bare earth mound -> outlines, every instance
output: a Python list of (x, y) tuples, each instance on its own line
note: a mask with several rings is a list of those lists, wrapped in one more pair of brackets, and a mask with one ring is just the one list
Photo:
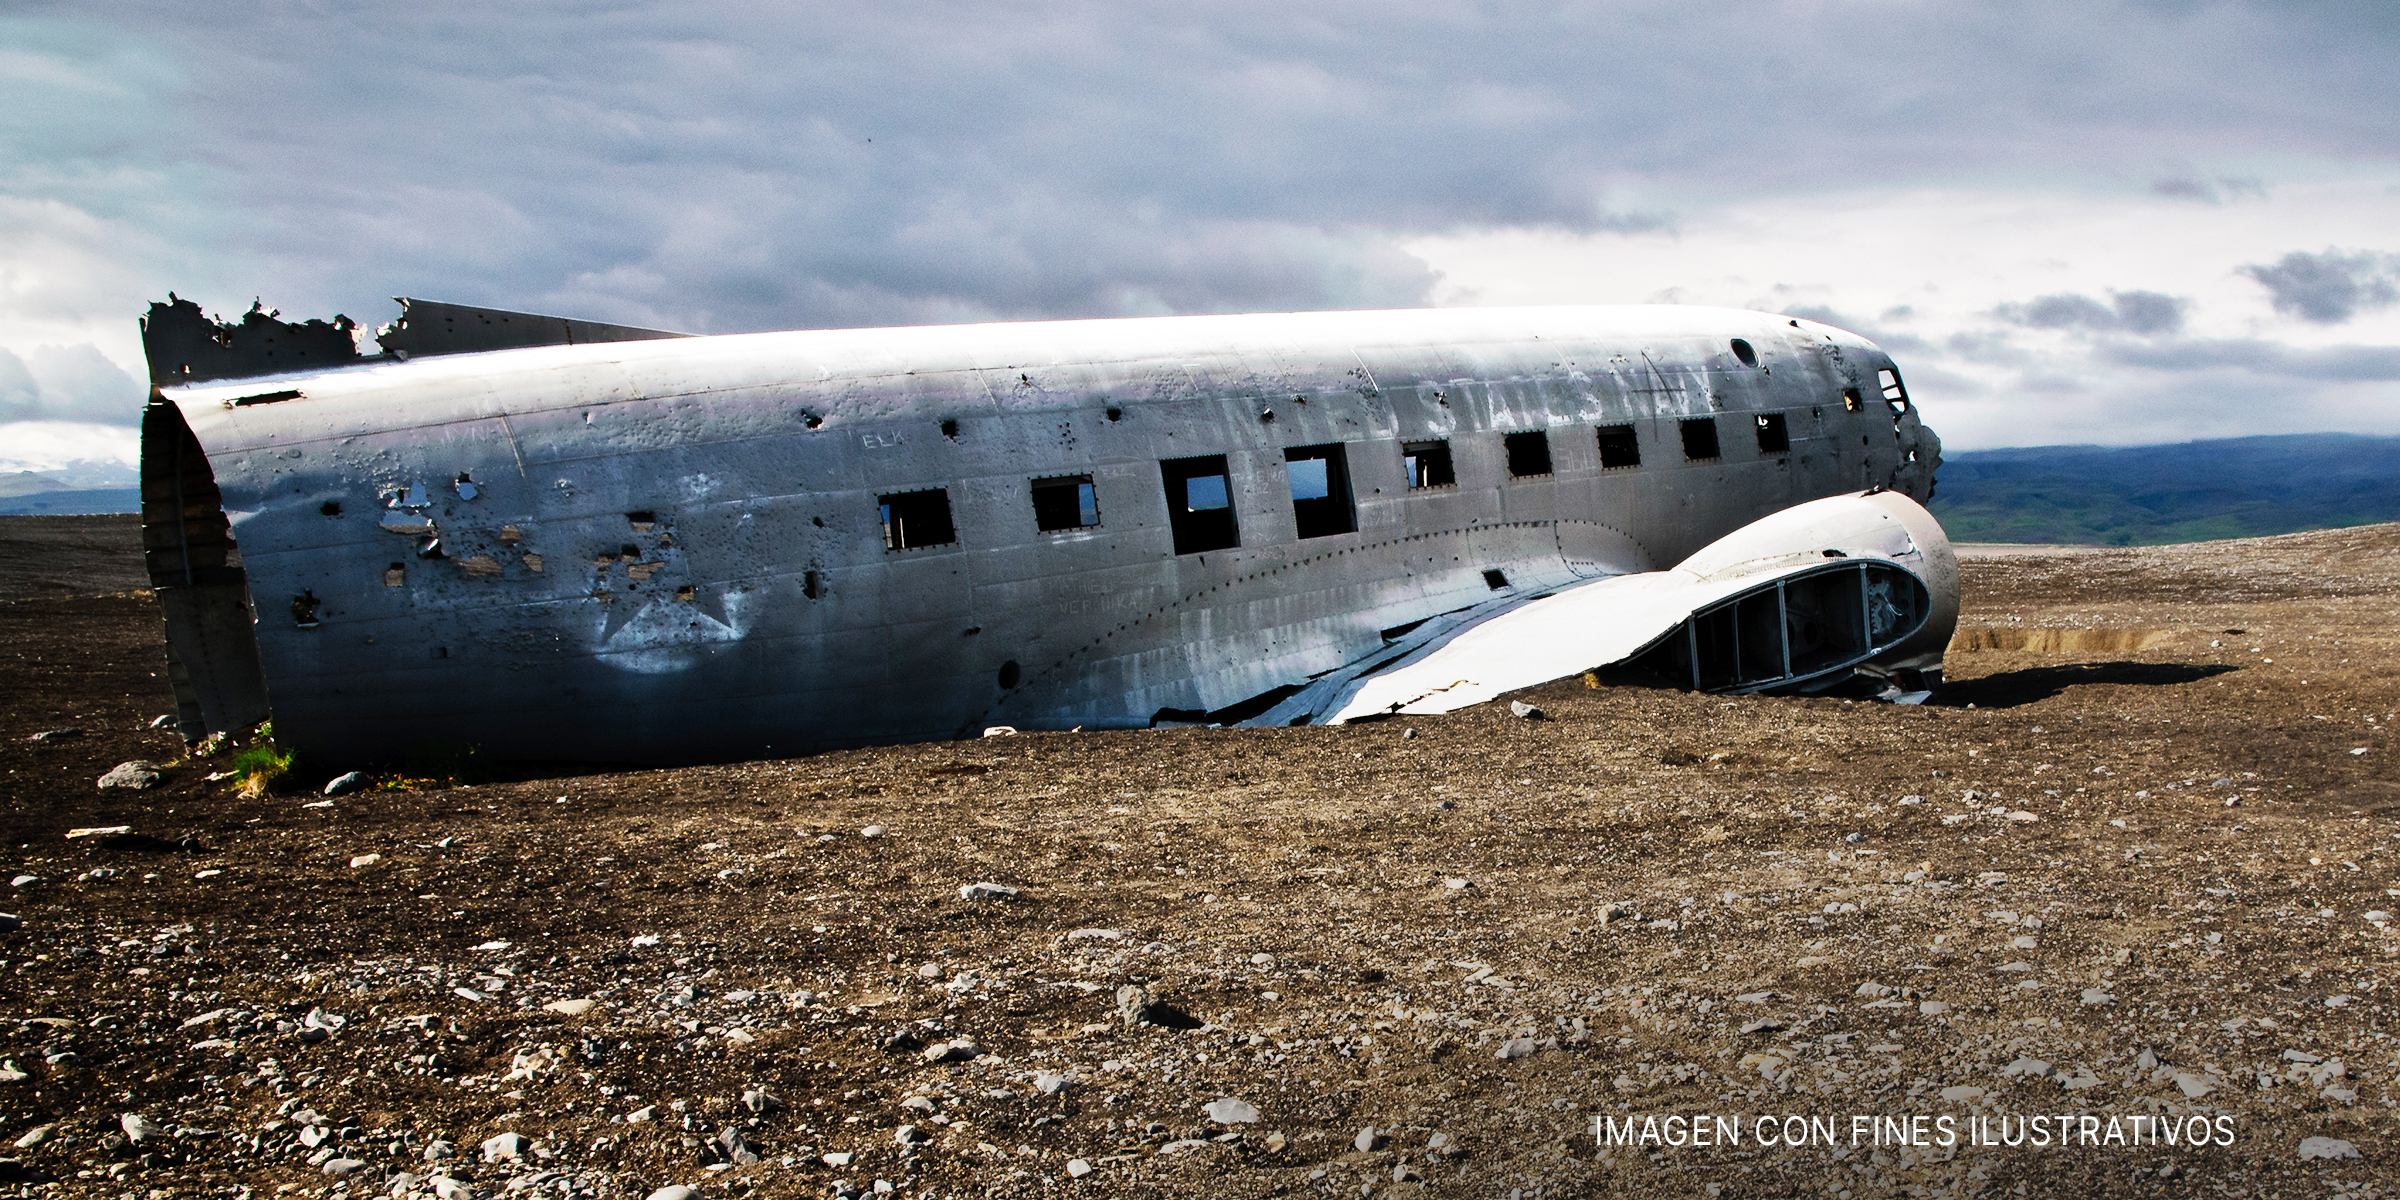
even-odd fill
[[(13, 673), (5, 704), (7, 907), (23, 925), (0, 936), (2, 1188), (47, 1195), (645, 1196), (673, 1184), (715, 1195), (1727, 1195), (2380, 1195), (2394, 1174), (2394, 852), (2400, 788), (2390, 764), (2400, 526), (2234, 542), (1970, 560), (1950, 687), (1924, 708), (1556, 685), (1525, 694), (1549, 719), (1514, 720), (1505, 707), (1346, 728), (1035, 735), (724, 766), (536, 778), (448, 790), (236, 800), (148, 719), (167, 710), (154, 604), (46, 582), (0, 607)], [(170, 764), (158, 789), (99, 791), (93, 780), (129, 758)], [(1687, 1143), (1606, 1144), (1609, 1124)], [(1017, 889), (1005, 898), (961, 899), (979, 881)]]

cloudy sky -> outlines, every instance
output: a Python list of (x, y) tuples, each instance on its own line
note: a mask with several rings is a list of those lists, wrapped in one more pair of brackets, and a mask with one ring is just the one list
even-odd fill
[(2392, 4), (1826, 0), (1744, 3), (1103, 2), (808, 4), (260, 0), (245, 4), (0, 2), (0, 468), (128, 455), (144, 375), (134, 318), (171, 289), (230, 317), (258, 298), (287, 315), (389, 320), (401, 294), (704, 332), (995, 319), (1393, 306), (1646, 302), (1738, 305), (1809, 315), (1871, 335), (1893, 352), (1951, 448), (2079, 442), (2137, 443), (2315, 429), (2400, 433), (2400, 11)]

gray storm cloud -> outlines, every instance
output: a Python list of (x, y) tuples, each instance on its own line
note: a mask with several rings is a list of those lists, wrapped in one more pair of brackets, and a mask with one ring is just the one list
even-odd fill
[(71, 421), (123, 425), (137, 424), (147, 393), (146, 388), (102, 355), (96, 347), (89, 345), (37, 347), (24, 357), (0, 348), (0, 423), (36, 420)]
[[(0, 274), (56, 281), (42, 297), (0, 288), (0, 332), (124, 314), (173, 289), (229, 314), (258, 297), (290, 314), (387, 320), (397, 293), (705, 333), (891, 323), (1416, 305), (1475, 296), (1410, 251), (1462, 234), (1564, 231), (1639, 250), (1681, 246), (1726, 212), (1789, 199), (1935, 192), (1997, 180), (2197, 214), (2205, 203), (2247, 214), (2277, 203), (2250, 163), (2388, 163), (2400, 104), (2400, 9), (2374, 4), (2032, 0), (2005, 6), (1727, 0), (1327, 0), (1056, 0), (728, 6), (685, 0), (265, 4), (227, 8), (147, 0), (0, 6), (0, 226), (41, 214), (56, 261), (22, 264), (0, 245)], [(2110, 276), (2130, 291), (2045, 283), (1958, 301), (1958, 312), (1912, 319), (1829, 278), (1782, 279), (1765, 263), (1691, 281), (1690, 298), (1807, 297), (1882, 315), (1864, 323), (1823, 315), (1911, 357), (1911, 380), (1933, 389), (1978, 367), (2088, 383), (2088, 367), (2167, 371), (2101, 348), (2183, 338), (2194, 312), (2190, 284)], [(2347, 250), (2252, 265), (2260, 305), (2325, 324), (2368, 310), (2394, 283), (2387, 265), (2354, 270)], [(28, 387), (0, 367), (0, 412), (129, 421), (137, 403), (13, 340)], [(1602, 268), (1577, 281), (1591, 299), (1639, 299)], [(1904, 267), (1945, 286), (1946, 262)], [(2226, 319), (2233, 303), (2210, 291), (2208, 318)]]
[(2338, 324), (2348, 321), (2362, 310), (2387, 306), (2400, 301), (2400, 256), (2360, 252), (2345, 252), (2331, 248), (2319, 254), (2292, 251), (2273, 264), (2248, 264), (2239, 270), (2268, 289), (2276, 312), (2321, 324)]
[[(1788, 191), (1934, 181), (1964, 170), (2119, 170), (2118, 163), (2381, 145), (2400, 94), (2390, 19), (2248, 5), (2039, 4), (2011, 7), (1776, 3), (1122, 3), (720, 6), (689, 2), (262, 6), (233, 12), (143, 0), (95, 0), (20, 26), (21, 37), (89, 85), (21, 95), (50, 121), (1, 140), (0, 177), (169, 231), (183, 268), (160, 281), (230, 310), (263, 293), (287, 311), (376, 315), (396, 291), (706, 332), (834, 324), (1426, 303), (1436, 281), (1396, 243), (1432, 231), (1541, 227), (1632, 237), (1673, 236), (1679, 207)], [(2232, 184), (2192, 169), (2186, 182), (2222, 193)]]
[(2121, 332), (2152, 337), (2181, 331), (2189, 301), (2156, 292), (2136, 290), (2110, 293), (2110, 301), (2105, 304), (2089, 296), (2071, 293), (2049, 295), (2021, 304), (2009, 304), (1999, 307), (1999, 317), (2027, 327), (2100, 333)]

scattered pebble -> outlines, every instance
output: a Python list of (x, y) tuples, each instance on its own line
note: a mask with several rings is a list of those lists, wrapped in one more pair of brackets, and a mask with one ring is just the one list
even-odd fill
[(2301, 1141), (2298, 1150), (2298, 1157), (2303, 1160), (2319, 1159), (2336, 1160), (2362, 1158), (2361, 1152), (2349, 1141), (2321, 1136), (2312, 1136)]

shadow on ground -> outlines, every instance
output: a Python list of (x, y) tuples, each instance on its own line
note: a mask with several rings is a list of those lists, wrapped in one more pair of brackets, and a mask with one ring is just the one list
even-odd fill
[(2069, 686), (2101, 684), (2161, 686), (2195, 682), (2240, 669), (2230, 664), (2185, 664), (2118, 661), (2066, 664), (2004, 672), (1977, 678), (1947, 682), (1928, 703), (1949, 707), (2011, 708), (2058, 696)]

